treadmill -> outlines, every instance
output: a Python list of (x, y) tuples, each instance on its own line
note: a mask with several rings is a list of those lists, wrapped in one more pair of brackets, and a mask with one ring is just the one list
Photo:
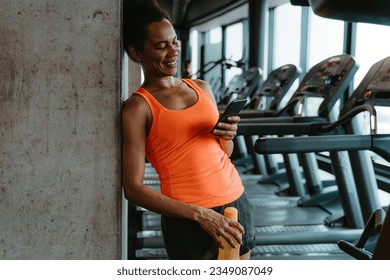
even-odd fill
[[(289, 122), (293, 127), (295, 123), (310, 122), (325, 122), (329, 120), (329, 116), (336, 102), (344, 97), (344, 92), (358, 68), (353, 58), (347, 55), (338, 55), (326, 59), (311, 68), (286, 106), (278, 111), (272, 110), (253, 112), (245, 112), (239, 115), (243, 118), (239, 125), (238, 134), (245, 135), (245, 138), (256, 139), (261, 135), (277, 135), (283, 132), (274, 124), (280, 122), (284, 123)], [(299, 201), (303, 205), (315, 205), (321, 203), (325, 200), (332, 200), (336, 198), (335, 189), (328, 188), (324, 192), (323, 183), (319, 178), (317, 162), (314, 154), (306, 153), (301, 155), (291, 154), (283, 154), (286, 169), (285, 173), (288, 179), (289, 195), (298, 198), (294, 200), (286, 196), (284, 205), (288, 205), (295, 206), (297, 199), (305, 197)], [(317, 116), (304, 116), (302, 107), (309, 104), (307, 99), (311, 97), (316, 97), (323, 100), (319, 106)], [(267, 183), (277, 183), (280, 178), (280, 174), (274, 174), (277, 176), (262, 177), (258, 182), (262, 184)], [(302, 164), (303, 171), (306, 181), (306, 186), (304, 183), (299, 162)], [(253, 145), (253, 142), (247, 141), (249, 145)], [(276, 203), (281, 204), (280, 198)], [(259, 122), (263, 125), (259, 127)], [(253, 150), (253, 155), (257, 155)]]
[[(296, 123), (312, 121), (321, 122), (329, 121), (329, 116), (337, 101), (343, 99), (345, 91), (357, 70), (358, 67), (352, 57), (344, 54), (330, 57), (313, 66), (303, 79), (298, 88), (286, 106), (278, 110), (269, 110), (244, 112), (240, 114), (242, 119), (239, 125), (238, 134), (246, 135), (247, 142), (249, 146), (253, 145), (253, 139), (258, 138), (259, 135), (276, 135), (281, 132), (274, 124), (278, 122), (287, 122)], [(307, 153), (302, 155), (288, 154), (283, 155), (285, 167), (285, 173), (277, 172), (267, 174), (263, 167), (260, 173), (264, 176), (258, 182), (264, 184), (270, 183), (277, 184), (282, 188), (287, 183), (289, 195), (304, 197), (308, 192), (310, 195), (310, 199), (303, 202), (308, 205), (315, 204), (319, 200), (324, 200), (323, 182), (318, 177), (318, 168), (317, 163), (313, 154)], [(320, 103), (316, 116), (304, 116), (304, 107), (312, 104), (307, 100), (313, 97), (324, 100)], [(334, 199), (334, 197), (328, 188), (328, 199)], [(303, 178), (299, 162), (302, 164), (303, 173), (305, 178)], [(321, 194), (320, 198), (315, 200), (314, 195)], [(261, 122), (263, 130), (256, 125)], [(253, 156), (255, 163), (257, 156)], [(306, 179), (306, 185), (304, 185), (304, 179)]]
[(260, 68), (256, 67), (252, 67), (239, 74), (235, 75), (230, 82), (227, 90), (226, 95), (218, 104), (218, 108), (222, 111), (225, 109), (230, 102), (236, 99), (247, 99), (249, 103), (257, 88), (262, 81), (262, 72)]
[[(257, 256), (273, 255), (265, 251), (271, 249), (288, 254), (303, 254), (305, 250), (312, 253), (329, 252), (341, 253), (334, 243), (340, 239), (355, 240), (360, 234), (364, 225), (360, 210), (360, 206), (353, 181), (349, 180), (351, 176), (351, 171), (343, 166), (349, 163), (349, 158), (344, 156), (335, 157), (340, 164), (335, 168), (340, 171), (336, 175), (339, 189), (348, 190), (347, 192), (339, 191), (335, 192), (333, 187), (331, 193), (327, 187), (325, 193), (325, 198), (332, 193), (340, 196), (340, 200), (330, 200), (329, 204), (321, 203), (320, 199), (315, 199), (316, 203), (306, 204), (300, 201), (291, 207), (291, 204), (286, 207), (266, 207), (254, 203), (256, 231), (258, 238), (256, 252)], [(300, 131), (299, 126), (306, 123), (314, 123), (318, 125), (326, 123), (331, 119), (331, 111), (337, 100), (336, 95), (339, 99), (355, 73), (356, 69), (347, 78), (344, 84), (340, 83), (349, 73), (340, 67), (343, 63), (335, 63), (336, 59), (330, 58), (328, 62), (320, 63), (318, 68), (309, 71), (314, 75), (303, 80), (303, 85), (299, 89), (310, 89), (315, 92), (297, 92), (296, 97), (302, 105), (305, 101), (305, 93), (311, 96), (321, 94), (325, 97), (319, 108), (319, 117), (302, 116), (271, 118), (255, 118), (239, 123), (239, 133), (251, 135), (265, 135), (274, 134), (280, 136), (284, 135), (306, 133), (305, 131)], [(272, 198), (264, 196), (262, 200), (268, 204), (272, 201), (279, 203), (281, 198)], [(324, 88), (330, 88), (330, 94), (326, 95)], [(318, 195), (321, 199), (322, 192)], [(306, 151), (299, 154), (307, 154)], [(342, 91), (338, 90), (342, 86)]]
[(241, 114), (247, 114), (252, 113), (256, 114), (260, 110), (276, 110), (280, 109), (283, 100), (288, 93), (290, 88), (301, 73), (301, 70), (292, 64), (287, 64), (279, 67), (275, 69), (268, 74), (267, 78), (256, 91), (254, 95), (247, 106)]
[[(296, 135), (301, 137), (287, 138), (261, 138), (256, 141), (254, 148), (257, 153), (264, 153), (268, 154), (284, 152), (289, 153), (311, 152), (330, 151), (332, 157), (343, 151), (349, 151), (349, 153), (361, 153), (361, 150), (371, 150), (379, 154), (387, 160), (390, 160), (390, 134), (376, 135), (376, 113), (373, 105), (390, 106), (390, 56), (373, 65), (363, 80), (353, 94), (347, 101), (342, 111), (338, 120), (334, 122), (321, 124), (315, 123), (299, 124), (300, 128)], [(383, 207), (377, 198), (378, 190), (376, 183), (373, 185), (360, 186), (359, 192), (359, 196), (362, 206), (364, 202), (363, 212), (370, 211), (370, 209), (379, 209)], [(358, 135), (354, 128), (353, 121), (355, 116), (364, 111), (370, 112), (370, 135)], [(371, 160), (367, 161), (364, 157), (354, 157), (358, 162), (354, 169), (355, 174), (365, 175), (358, 178), (376, 176), (373, 172), (368, 173), (367, 170), (370, 170)], [(279, 124), (288, 130), (290, 124)], [(347, 197), (351, 193), (349, 189), (344, 190)], [(342, 244), (351, 244), (342, 237), (343, 241)]]

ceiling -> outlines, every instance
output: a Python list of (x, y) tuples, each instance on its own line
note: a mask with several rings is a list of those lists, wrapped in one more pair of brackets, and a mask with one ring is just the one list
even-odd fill
[(197, 24), (210, 18), (218, 14), (222, 13), (239, 6), (247, 2), (247, 0), (220, 0), (216, 1), (204, 0), (157, 0), (157, 1), (161, 7), (168, 11), (170, 15), (175, 26), (179, 27), (183, 27), (187, 25), (193, 24)]
[(171, 17), (171, 18), (175, 25), (181, 25), (186, 14), (188, 5), (191, 1), (192, 0), (157, 0), (157, 1), (161, 7), (162, 7), (167, 11), (168, 11)]
[[(331, 0), (266, 0), (269, 7), (273, 7), (277, 5), (289, 2), (294, 5), (301, 6), (311, 6), (315, 14), (323, 17), (339, 19), (344, 21), (373, 23), (390, 25), (390, 18), (389, 14), (390, 0), (345, 0), (341, 1)], [(184, 28), (187, 26), (200, 24), (217, 16), (227, 12), (244, 4), (255, 0), (156, 0), (160, 5), (169, 12), (173, 22), (177, 28)]]

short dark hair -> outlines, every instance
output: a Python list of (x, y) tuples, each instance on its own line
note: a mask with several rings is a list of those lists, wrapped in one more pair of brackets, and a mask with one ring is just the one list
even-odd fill
[(123, 47), (125, 51), (129, 54), (129, 50), (128, 49), (130, 45), (134, 46), (137, 50), (143, 50), (143, 45), (146, 40), (148, 36), (147, 27), (150, 23), (167, 19), (172, 23), (168, 13), (163, 9), (159, 6), (155, 0), (123, 0), (123, 26), (122, 31), (123, 39)]

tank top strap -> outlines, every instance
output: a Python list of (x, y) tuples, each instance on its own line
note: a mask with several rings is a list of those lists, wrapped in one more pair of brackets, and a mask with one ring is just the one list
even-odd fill
[(149, 106), (152, 111), (153, 116), (161, 110), (161, 106), (158, 102), (147, 90), (142, 87), (140, 87), (132, 94), (137, 94), (141, 96), (145, 99)]
[(196, 91), (199, 97), (199, 98), (203, 98), (205, 96), (210, 97), (209, 94), (195, 83), (194, 80), (188, 79), (181, 79), (186, 83), (192, 88)]

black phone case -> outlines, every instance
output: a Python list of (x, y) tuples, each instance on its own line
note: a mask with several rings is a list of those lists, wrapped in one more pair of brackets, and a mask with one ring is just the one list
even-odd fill
[(218, 121), (215, 125), (212, 130), (216, 129), (217, 128), (217, 124), (222, 121), (222, 122), (226, 122), (226, 121), (229, 116), (238, 115), (239, 113), (243, 108), (247, 102), (247, 100), (246, 99), (242, 99), (240, 100), (235, 100), (231, 102), (221, 116)]

